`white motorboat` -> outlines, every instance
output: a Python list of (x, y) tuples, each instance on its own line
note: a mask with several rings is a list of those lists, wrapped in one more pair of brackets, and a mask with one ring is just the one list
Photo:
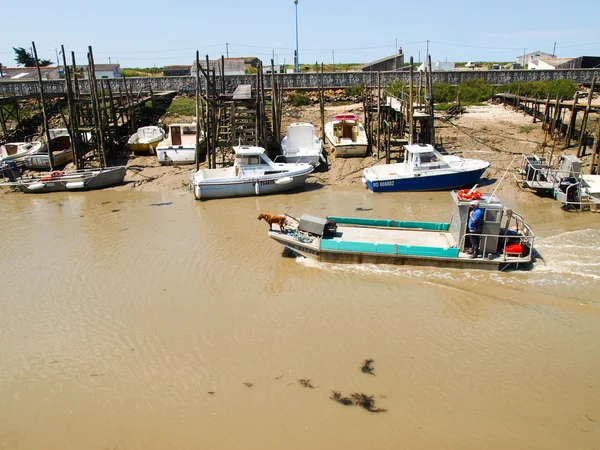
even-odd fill
[(73, 160), (72, 155), (72, 142), (67, 128), (49, 129), (50, 141), (50, 145), (45, 144), (37, 150), (30, 151), (23, 159), (27, 168), (32, 169), (40, 169), (45, 170), (50, 169), (50, 164), (48, 152), (48, 146), (52, 150), (54, 166), (59, 167), (66, 165)]
[(213, 169), (203, 169), (191, 173), (191, 186), (196, 199), (206, 199), (273, 194), (301, 187), (314, 169), (312, 165), (305, 163), (275, 163), (265, 153), (264, 148), (252, 146), (237, 146), (233, 148), (236, 154), (233, 167)]
[(0, 162), (15, 161), (19, 161), (23, 159), (28, 153), (33, 153), (42, 148), (42, 142), (15, 142), (13, 143), (7, 143), (0, 146)]
[[(161, 165), (182, 165), (195, 163), (196, 147), (196, 123), (190, 123), (186, 124), (170, 124), (167, 138), (160, 142), (156, 148), (156, 153), (158, 161)], [(199, 141), (200, 145), (204, 140), (204, 136), (202, 131), (200, 131)]]
[(405, 160), (401, 163), (376, 165), (363, 170), (363, 181), (371, 191), (378, 192), (419, 191), (443, 190), (474, 185), (481, 176), (490, 165), (488, 161), (461, 158), (453, 155), (441, 155), (431, 144), (414, 144), (405, 146)]
[(335, 155), (341, 157), (348, 157), (357, 156), (362, 157), (366, 156), (368, 145), (368, 141), (366, 132), (357, 115), (352, 113), (341, 113), (333, 116), (330, 121), (325, 124), (325, 134), (335, 151)]
[(315, 135), (315, 129), (313, 125), (309, 123), (292, 123), (287, 127), (286, 134), (281, 143), (282, 153), (285, 158), (286, 162), (308, 163), (316, 167), (321, 162), (325, 163), (326, 161), (323, 155), (323, 141)]
[(145, 126), (137, 129), (137, 132), (130, 137), (127, 144), (129, 149), (134, 152), (148, 151), (152, 154), (158, 145), (165, 137), (165, 133), (163, 129), (157, 126)]

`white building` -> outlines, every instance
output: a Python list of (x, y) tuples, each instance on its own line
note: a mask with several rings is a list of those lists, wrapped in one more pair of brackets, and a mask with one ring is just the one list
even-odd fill
[(516, 57), (516, 62), (520, 64), (523, 69), (526, 65), (530, 69), (533, 67), (529, 67), (530, 64), (537, 65), (540, 58), (555, 58), (555, 55), (554, 55), (539, 51), (534, 52)]
[[(224, 58), (224, 75), (245, 75), (245, 65), (244, 58)], [(208, 60), (208, 67), (210, 71), (214, 68), (216, 76), (218, 76), (221, 74), (222, 68), (222, 62), (221, 58), (216, 60)], [(191, 75), (194, 76), (196, 75), (196, 62), (194, 61), (191, 67)], [(206, 60), (200, 59), (200, 66), (204, 69), (206, 69)]]
[[(119, 78), (121, 77), (120, 70), (120, 64), (94, 64), (95, 71), (95, 75), (96, 79), (104, 79)], [(84, 79), (89, 79), (89, 73), (88, 66), (77, 66), (77, 69), (83, 71), (83, 75)]]
[(536, 64), (532, 63), (528, 64), (528, 68), (532, 70), (549, 70), (564, 69), (568, 69), (581, 68), (577, 58), (540, 58)]

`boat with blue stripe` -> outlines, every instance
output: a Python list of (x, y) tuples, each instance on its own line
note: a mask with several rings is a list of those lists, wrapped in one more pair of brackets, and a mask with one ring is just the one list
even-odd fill
[(454, 155), (443, 155), (430, 144), (413, 144), (405, 146), (405, 154), (403, 163), (377, 165), (364, 169), (362, 180), (371, 191), (376, 192), (424, 191), (447, 190), (474, 185), (490, 165), (488, 161), (461, 158)]
[(471, 201), (462, 199), (460, 193), (454, 190), (451, 194), (454, 204), (454, 212), (449, 222), (432, 222), (361, 217), (328, 216), (321, 218), (305, 214), (298, 219), (288, 216), (283, 230), (268, 231), (269, 237), (297, 254), (327, 262), (360, 264), (364, 263), (487, 269), (502, 270), (510, 268), (525, 268), (531, 265), (534, 253), (533, 248), (535, 236), (529, 225), (520, 215), (504, 207), (494, 194), (481, 194), (478, 207), (483, 211), (482, 227), (476, 235), (479, 240), (479, 246), (475, 254), (468, 254), (467, 227), (469, 213), (473, 207)]

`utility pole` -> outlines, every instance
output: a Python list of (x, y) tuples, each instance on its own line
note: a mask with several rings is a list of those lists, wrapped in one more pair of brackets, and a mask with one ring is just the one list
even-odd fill
[(552, 52), (553, 57), (556, 57), (556, 40), (554, 43), (553, 54)]
[[(332, 50), (332, 54), (333, 66), (335, 66), (335, 57), (334, 50)], [(335, 70), (335, 67), (334, 68)]]
[(395, 40), (395, 53), (397, 53), (398, 49), (397, 38)]
[(526, 50), (524, 47), (523, 60), (523, 65), (522, 65), (524, 69), (526, 62), (527, 64), (526, 59)]
[(296, 40), (295, 61), (295, 72), (298, 73), (299, 71), (299, 61), (298, 40), (298, 0), (294, 0), (295, 8), (296, 28)]
[(226, 53), (228, 59), (229, 57), (229, 51), (228, 49), (229, 43), (226, 42)]

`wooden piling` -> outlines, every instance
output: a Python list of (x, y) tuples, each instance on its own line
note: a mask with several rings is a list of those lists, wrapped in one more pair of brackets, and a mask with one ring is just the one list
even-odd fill
[(430, 125), (430, 135), (431, 145), (435, 146), (435, 124), (434, 120), (435, 120), (434, 108), (433, 87), (432, 67), (431, 60), (431, 55), (428, 55), (429, 79), (429, 102), (431, 122)]
[(578, 92), (575, 92), (573, 99), (573, 104), (571, 110), (571, 115), (567, 131), (564, 148), (568, 148), (570, 146), (576, 124), (577, 110), (578, 96)]
[(196, 51), (196, 90), (195, 94), (196, 108), (196, 127), (195, 150), (195, 170), (198, 171), (199, 170), (200, 146), (199, 137), (200, 139), (200, 84), (199, 55), (199, 51)]
[(600, 148), (600, 123), (599, 121), (597, 132), (594, 141), (594, 143), (592, 151), (592, 155), (589, 173), (593, 175), (594, 174), (598, 174), (599, 171), (596, 168), (596, 162), (598, 157), (598, 153)]
[(408, 109), (409, 115), (409, 144), (411, 145), (413, 144), (414, 124), (414, 116), (413, 93), (413, 83), (414, 69), (413, 58), (411, 55), (410, 60), (410, 71), (409, 94), (409, 111)]
[(102, 119), (98, 98), (97, 83), (95, 73), (95, 66), (92, 47), (88, 45), (88, 55), (90, 90), (92, 94), (93, 104), (95, 111), (97, 134), (99, 139), (100, 161), (101, 167), (106, 167), (107, 163), (106, 156), (106, 145), (104, 137)]
[(325, 144), (325, 133), (324, 128), (325, 124), (324, 101), (324, 84), (323, 80), (324, 74), (324, 67), (322, 63), (321, 68), (320, 84), (319, 95), (320, 108), (321, 124), (321, 138)]
[(71, 136), (72, 156), (74, 165), (76, 169), (81, 169), (79, 153), (81, 152), (80, 148), (78, 128), (78, 116), (76, 111), (71, 81), (71, 69), (67, 66), (64, 46), (61, 44), (61, 51), (63, 58), (63, 63), (65, 71), (65, 78), (67, 98), (70, 120), (70, 128), (69, 132)]
[(45, 130), (49, 160), (50, 171), (55, 171), (54, 160), (53, 155), (51, 147), (51, 141), (50, 137), (48, 120), (47, 118), (45, 102), (43, 86), (40, 67), (36, 49), (35, 42), (32, 42), (32, 46), (37, 70), (41, 104), (43, 117), (43, 121)]
[(379, 159), (380, 140), (381, 130), (381, 123), (382, 125), (381, 116), (381, 73), (379, 70), (377, 73), (377, 137), (376, 141), (377, 151), (377, 158)]
[(549, 107), (550, 95), (548, 92), (545, 104), (545, 110), (543, 119), (542, 126), (543, 129), (547, 129), (548, 121), (550, 116), (549, 115)]
[(582, 147), (584, 142), (588, 119), (591, 107), (592, 99), (596, 80), (596, 76), (593, 76), (591, 86), (588, 95), (588, 100), (585, 112), (583, 117), (579, 139), (578, 144), (577, 151), (577, 155), (579, 158), (583, 157), (584, 151), (585, 151)]

